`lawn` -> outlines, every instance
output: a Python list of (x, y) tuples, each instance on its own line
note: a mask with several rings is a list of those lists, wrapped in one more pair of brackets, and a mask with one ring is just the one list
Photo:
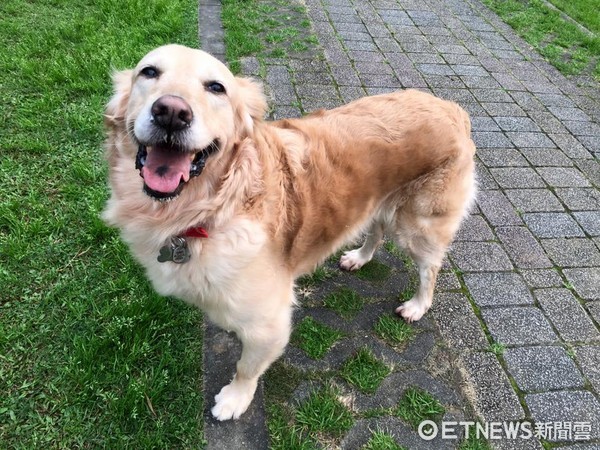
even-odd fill
[(588, 28), (594, 34), (589, 34), (583, 31), (574, 24), (563, 19), (558, 11), (551, 9), (541, 0), (482, 0), (492, 9), (520, 35), (551, 63), (566, 75), (591, 75), (600, 81), (600, 16), (597, 10), (597, 0), (551, 0), (558, 8), (562, 9), (571, 17), (579, 23)]
[(156, 296), (114, 231), (106, 227), (98, 217), (108, 196), (103, 149), (103, 107), (111, 94), (110, 71), (133, 66), (147, 50), (169, 41), (197, 46), (197, 3), (191, 0), (155, 0), (148, 2), (129, 0), (15, 0), (0, 2), (0, 92), (2, 128), (0, 132), (0, 338), (0, 443), (1, 448), (202, 448), (201, 317), (197, 311), (175, 300)]

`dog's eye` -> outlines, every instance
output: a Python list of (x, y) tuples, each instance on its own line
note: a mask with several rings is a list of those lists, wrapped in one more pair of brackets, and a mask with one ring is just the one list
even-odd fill
[(225, 88), (221, 83), (217, 82), (210, 82), (206, 84), (206, 89), (212, 92), (221, 94), (226, 92)]
[(147, 78), (158, 78), (159, 74), (159, 70), (152, 66), (148, 66), (141, 70), (140, 74)]

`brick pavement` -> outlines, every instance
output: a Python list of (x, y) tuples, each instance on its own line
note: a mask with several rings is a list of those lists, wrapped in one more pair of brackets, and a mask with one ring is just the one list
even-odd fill
[[(587, 80), (568, 80), (547, 63), (479, 1), (471, 0), (306, 0), (307, 13), (319, 43), (314, 49), (280, 58), (247, 58), (243, 63), (243, 73), (263, 78), (272, 109), (271, 118), (298, 116), (316, 109), (333, 107), (363, 96), (414, 87), (460, 103), (472, 116), (480, 191), (476, 206), (457, 237), (437, 290), (433, 308), (417, 327), (419, 337), (405, 349), (394, 349), (368, 335), (376, 316), (391, 311), (411, 275), (402, 260), (382, 249), (375, 257), (393, 270), (385, 282), (369, 282), (341, 272), (316, 287), (295, 318), (297, 323), (307, 316), (347, 333), (348, 337), (321, 360), (314, 361), (292, 344), (281, 363), (300, 370), (322, 370), (339, 367), (358, 347), (366, 346), (395, 369), (374, 395), (359, 394), (349, 385), (341, 385), (354, 401), (352, 408), (359, 412), (397, 400), (409, 384), (424, 387), (446, 406), (446, 419), (478, 419), (482, 421), (590, 422), (590, 442), (549, 435), (542, 440), (562, 448), (600, 449), (600, 333), (600, 105), (600, 84)], [(420, 441), (414, 430), (397, 418), (384, 416), (359, 420), (341, 440), (341, 448), (360, 448), (369, 438), (369, 429), (384, 428), (405, 448), (456, 448), (456, 441)], [(323, 307), (321, 300), (338, 286), (350, 286), (366, 298), (378, 297), (350, 321)], [(542, 449), (539, 439), (489, 441), (497, 449)], [(238, 425), (214, 424), (207, 418), (207, 430), (214, 426), (226, 435)], [(306, 397), (298, 393), (315, 386), (302, 384), (290, 403)], [(209, 448), (219, 448), (207, 431)], [(491, 344), (503, 344), (495, 354), (489, 351)], [(263, 441), (255, 448), (267, 448)]]

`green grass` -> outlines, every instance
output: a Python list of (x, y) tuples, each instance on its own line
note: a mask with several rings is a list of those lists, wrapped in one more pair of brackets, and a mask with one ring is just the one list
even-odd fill
[(363, 450), (407, 450), (406, 448), (397, 444), (393, 438), (389, 435), (381, 431), (377, 431), (372, 433), (370, 440), (360, 449)]
[(110, 70), (133, 66), (149, 49), (170, 41), (197, 46), (197, 3), (187, 0), (157, 0), (145, 3), (131, 0), (41, 0), (0, 2), (0, 36), (0, 92), (2, 128), (0, 135), (0, 286), (0, 441), (5, 448), (74, 448), (100, 446), (115, 448), (202, 448), (201, 340), (200, 315), (194, 308), (155, 295), (115, 232), (106, 228), (98, 217), (108, 196), (103, 151), (103, 108), (111, 93)]
[(225, 30), (226, 57), (233, 72), (238, 74), (241, 69), (240, 58), (248, 56), (257, 56), (260, 60), (267, 57), (284, 58), (294, 52), (302, 52), (315, 47), (317, 43), (313, 35), (306, 31), (308, 26), (305, 9), (302, 5), (291, 5), (287, 0), (271, 0), (267, 2), (256, 0), (223, 0), (222, 19)]
[(598, 11), (598, 4), (597, 0), (549, 0), (552, 4), (564, 12), (573, 19), (585, 27), (590, 31), (600, 35), (600, 15)]
[(311, 274), (305, 275), (298, 279), (297, 283), (299, 287), (304, 289), (314, 287), (333, 277), (334, 275), (331, 270), (324, 266), (318, 266)]
[[(562, 72), (567, 75), (576, 75), (588, 73), (600, 80), (600, 35), (590, 36), (571, 23), (561, 18), (559, 12), (551, 9), (540, 0), (484, 0), (501, 18), (511, 26), (529, 43)], [(578, 2), (563, 2), (570, 5), (571, 14), (576, 17), (588, 17), (589, 6), (593, 4), (593, 0), (582, 0)], [(592, 17), (598, 17), (597, 6), (592, 6)], [(584, 22), (593, 28), (596, 19)]]
[(380, 262), (375, 260), (371, 260), (357, 271), (356, 272), (356, 276), (364, 280), (375, 282), (380, 282), (384, 281), (388, 278), (391, 273), (391, 268), (388, 266)]
[(503, 343), (494, 342), (488, 347), (487, 351), (496, 355), (496, 356), (500, 356), (505, 353), (506, 347)]
[(398, 317), (390, 314), (382, 315), (374, 326), (374, 330), (377, 335), (391, 346), (396, 347), (401, 345), (413, 339), (416, 333), (414, 328)]
[(429, 393), (421, 389), (413, 387), (409, 387), (405, 392), (396, 409), (395, 414), (407, 422), (416, 429), (421, 422), (425, 420), (439, 420), (445, 411), (444, 407)]
[(362, 348), (345, 362), (341, 369), (341, 377), (359, 389), (362, 393), (372, 394), (375, 392), (385, 377), (390, 374), (391, 370), (384, 363), (380, 361), (366, 348)]
[(354, 418), (350, 412), (340, 401), (338, 392), (333, 386), (327, 386), (309, 395), (308, 399), (299, 406), (296, 412), (296, 421), (299, 426), (311, 433), (323, 433), (334, 438), (341, 436), (351, 428), (354, 422)]
[(267, 424), (270, 440), (269, 450), (312, 450), (316, 447), (313, 441), (307, 434), (303, 428), (293, 422), (293, 418), (289, 418), (289, 414), (281, 405), (271, 405), (267, 407), (267, 413), (270, 419)]
[(323, 302), (324, 306), (333, 310), (344, 318), (349, 319), (354, 317), (357, 313), (361, 311), (364, 305), (364, 301), (358, 293), (350, 288), (343, 287), (336, 290), (324, 298)]
[(321, 359), (336, 341), (342, 338), (343, 334), (339, 331), (331, 328), (316, 321), (311, 317), (306, 317), (296, 326), (291, 338), (291, 344), (300, 348), (310, 357), (314, 359)]

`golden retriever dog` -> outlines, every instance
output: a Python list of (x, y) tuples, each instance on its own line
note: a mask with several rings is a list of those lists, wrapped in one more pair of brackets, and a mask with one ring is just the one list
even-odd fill
[(333, 110), (316, 112), (303, 118), (268, 122), (263, 120), (267, 106), (261, 87), (252, 80), (235, 77), (223, 64), (205, 52), (177, 45), (168, 45), (149, 52), (134, 69), (114, 73), (114, 94), (106, 107), (107, 149), (111, 195), (103, 215), (107, 224), (117, 227), (159, 294), (177, 297), (200, 307), (215, 324), (238, 335), (244, 348), (232, 380), (216, 397), (212, 413), (217, 420), (237, 419), (250, 405), (260, 376), (282, 353), (289, 339), (294, 304), (294, 279), (310, 272), (336, 250), (365, 233), (367, 238), (360, 248), (345, 253), (339, 262), (342, 269), (355, 271), (370, 260), (385, 234), (394, 240), (415, 260), (421, 282), (414, 298), (399, 306), (395, 312), (409, 322), (419, 320), (431, 305), (435, 280), (447, 250), (474, 197), (474, 144), (470, 137), (469, 116), (456, 104), (413, 90), (363, 98)]

